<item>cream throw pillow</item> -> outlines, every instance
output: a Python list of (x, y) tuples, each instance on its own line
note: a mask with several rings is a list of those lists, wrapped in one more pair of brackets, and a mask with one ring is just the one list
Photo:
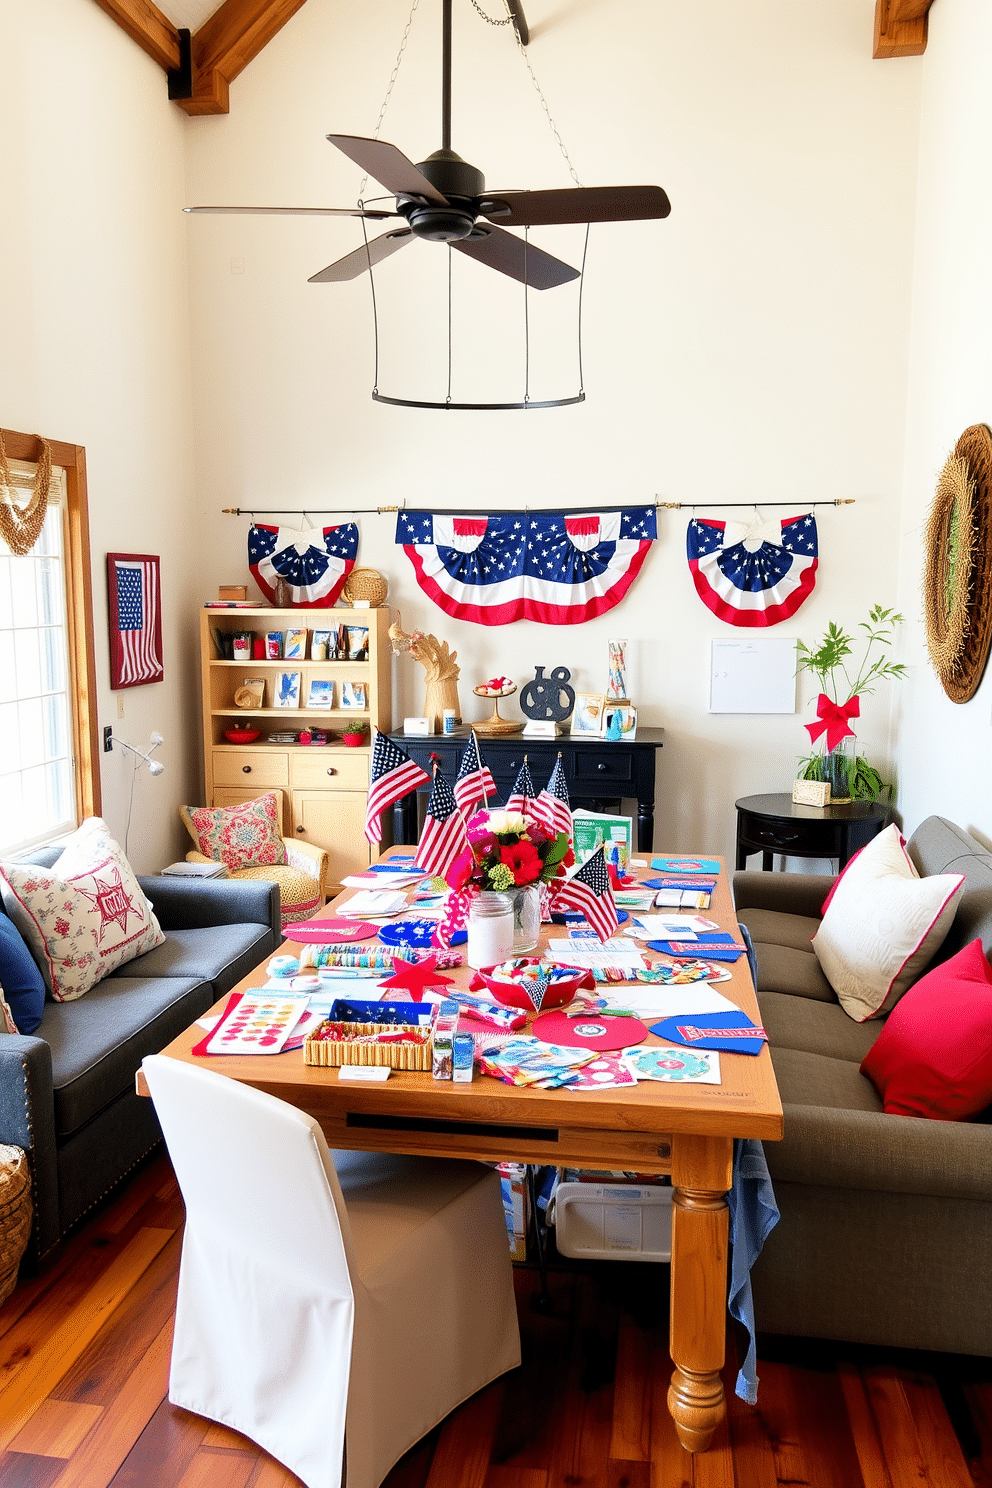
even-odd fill
[(963, 874), (943, 874), (920, 878), (905, 849), (905, 842), (894, 823), (873, 839), (853, 858), (836, 884), (812, 944), (821, 967), (846, 1012), (858, 1022), (886, 1015), (922, 972), (941, 945), (952, 922), (964, 882)]
[(76, 830), (52, 868), (7, 862), (0, 865), (0, 893), (6, 910), (41, 969), (48, 990), (55, 1001), (73, 1001), (117, 967), (162, 943), (166, 938), (123, 853), (101, 818), (89, 818)]

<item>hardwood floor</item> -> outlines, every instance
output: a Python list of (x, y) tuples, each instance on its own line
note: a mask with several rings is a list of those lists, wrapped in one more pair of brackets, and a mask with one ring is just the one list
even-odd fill
[[(820, 1488), (992, 1488), (992, 1362), (768, 1339), (759, 1350), (760, 1403), (751, 1409), (735, 1398), (736, 1339), (728, 1337), (728, 1418), (710, 1453), (693, 1459), (678, 1443), (664, 1402), (672, 1366), (667, 1353), (667, 1271), (640, 1265), (601, 1264), (579, 1269), (564, 1261), (552, 1271), (552, 1315), (535, 1309), (536, 1274), (521, 1267), (516, 1274), (524, 1350), (524, 1365), (465, 1404), (399, 1463), (386, 1481), (387, 1488), (762, 1488), (802, 1484)], [(0, 1485), (4, 1488), (292, 1488), (299, 1481), (243, 1438), (168, 1404), (167, 1377), (182, 1221), (182, 1204), (167, 1161), (162, 1156), (140, 1171), (119, 1198), (78, 1234), (49, 1273), (21, 1283), (0, 1311)]]

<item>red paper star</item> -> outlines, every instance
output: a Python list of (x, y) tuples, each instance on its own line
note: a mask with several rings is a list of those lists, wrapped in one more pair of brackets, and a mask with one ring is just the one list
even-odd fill
[(436, 957), (432, 955), (420, 962), (409, 962), (387, 979), (380, 983), (381, 989), (404, 989), (410, 993), (411, 1001), (424, 1001), (423, 994), (426, 988), (441, 985), (451, 984), (453, 979), (436, 970)]

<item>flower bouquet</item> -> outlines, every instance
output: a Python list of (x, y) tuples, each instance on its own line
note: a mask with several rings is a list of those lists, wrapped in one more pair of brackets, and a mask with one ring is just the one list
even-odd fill
[(554, 833), (532, 818), (519, 813), (495, 810), (476, 812), (467, 822), (468, 845), (454, 860), (445, 877), (451, 889), (460, 890), (474, 886), (477, 891), (509, 892), (522, 887), (564, 879), (567, 870), (575, 861), (567, 833)]
[(516, 812), (482, 810), (470, 817), (466, 825), (467, 844), (450, 865), (445, 877), (451, 891), (441, 925), (446, 931), (470, 918), (471, 903), (479, 894), (506, 894), (513, 909), (513, 955), (535, 948), (545, 910), (550, 918), (550, 899), (576, 859), (567, 833), (550, 830), (533, 818)]

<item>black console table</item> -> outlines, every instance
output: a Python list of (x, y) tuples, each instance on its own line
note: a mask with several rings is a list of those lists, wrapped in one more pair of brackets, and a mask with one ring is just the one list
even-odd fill
[[(481, 753), (495, 780), (498, 796), (492, 804), (502, 806), (513, 789), (525, 753), (535, 789), (539, 793), (549, 780), (560, 750), (571, 806), (591, 810), (617, 809), (622, 798), (637, 800), (636, 848), (639, 853), (649, 853), (653, 847), (655, 784), (655, 751), (664, 744), (664, 729), (639, 727), (635, 741), (608, 742), (603, 739), (564, 734), (556, 739), (534, 739), (519, 734), (506, 736), (478, 736)], [(441, 772), (452, 786), (471, 731), (465, 726), (451, 734), (426, 736), (391, 733), (390, 737), (403, 747), (422, 768), (431, 772), (431, 754), (438, 756)], [(419, 839), (418, 793), (413, 791), (393, 806), (394, 842), (413, 843)]]
[(762, 851), (762, 869), (771, 871), (773, 855), (837, 859), (840, 870), (845, 867), (851, 856), (882, 830), (890, 818), (889, 805), (862, 800), (819, 807), (793, 802), (791, 794), (752, 795), (737, 800), (736, 869), (744, 869), (749, 853)]

